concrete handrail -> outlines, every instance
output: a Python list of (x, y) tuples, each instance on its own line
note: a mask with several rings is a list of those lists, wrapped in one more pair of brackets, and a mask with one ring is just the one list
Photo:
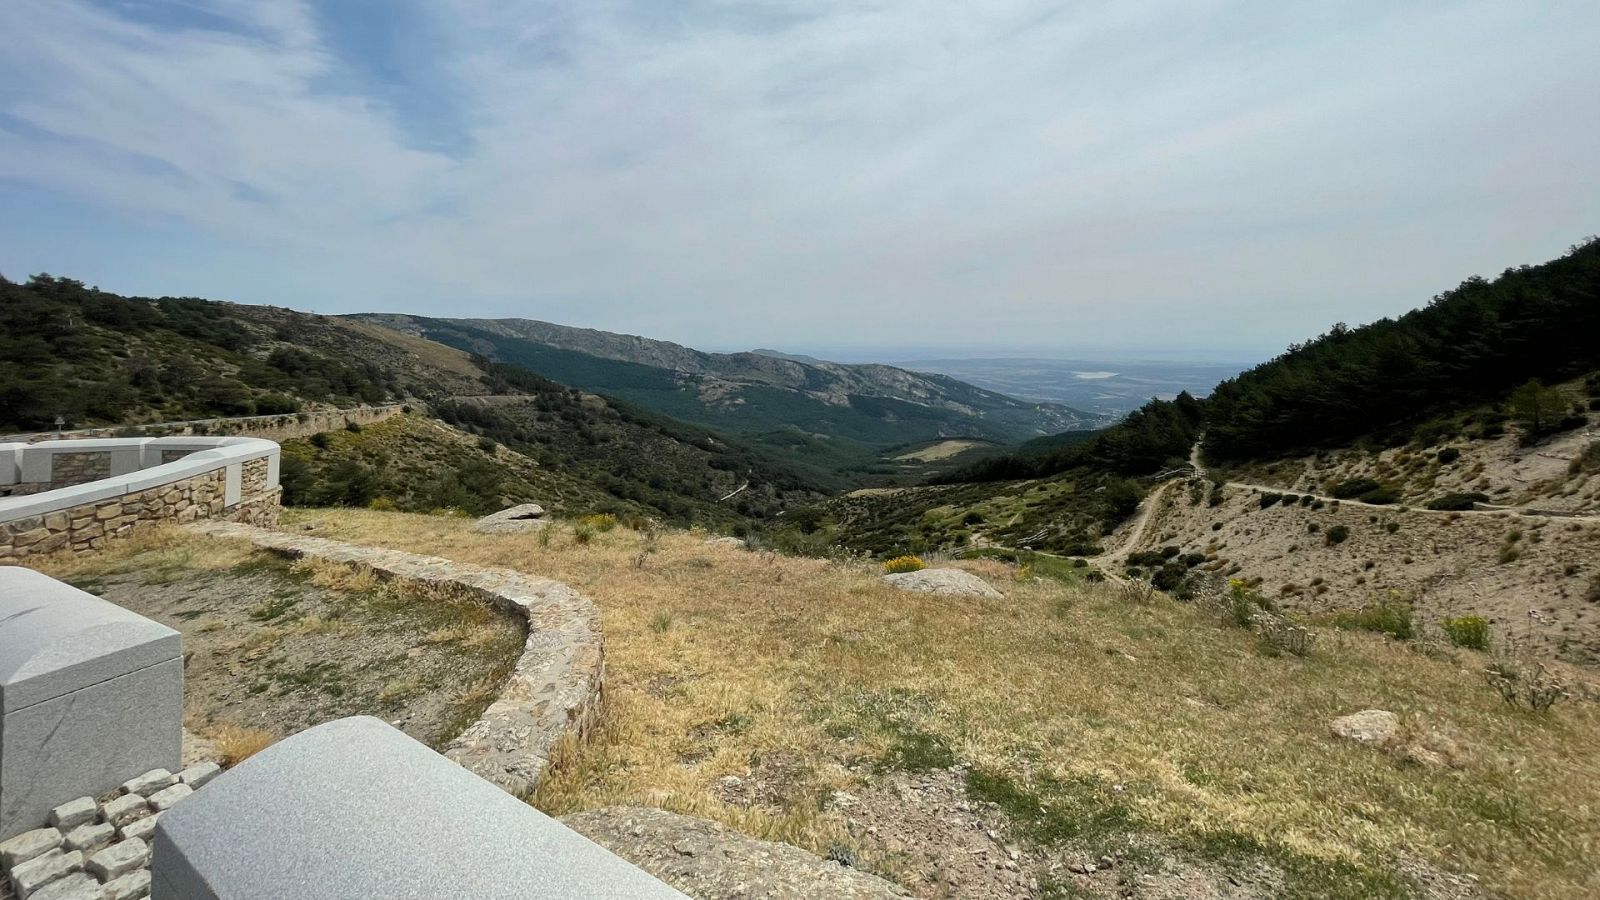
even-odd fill
[[(49, 483), (55, 458), (63, 454), (108, 453), (110, 460), (110, 477), (19, 496), (0, 497), (0, 523), (60, 511), (181, 481), (205, 473), (259, 459), (267, 459), (267, 489), (278, 487), (279, 446), (275, 442), (251, 437), (187, 437), (66, 440), (35, 444), (0, 444), (0, 486)], [(167, 452), (187, 452), (183, 458), (169, 462), (161, 462)]]

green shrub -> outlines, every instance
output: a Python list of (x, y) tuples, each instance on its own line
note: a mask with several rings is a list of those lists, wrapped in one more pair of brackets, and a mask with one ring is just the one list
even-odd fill
[(1441, 511), (1469, 511), (1475, 508), (1477, 503), (1487, 503), (1490, 499), (1488, 495), (1478, 492), (1468, 492), (1464, 493), (1452, 493), (1444, 495), (1428, 502), (1425, 507), (1430, 510)]
[(1165, 564), (1167, 558), (1159, 551), (1141, 551), (1129, 555), (1127, 562), (1128, 567), (1157, 568)]
[(1283, 495), (1279, 493), (1267, 492), (1263, 492), (1259, 499), (1261, 509), (1269, 508), (1279, 503), (1282, 499)]
[(1370, 478), (1356, 478), (1337, 483), (1330, 492), (1333, 497), (1340, 499), (1354, 499), (1382, 487), (1380, 483)]
[(1327, 545), (1332, 546), (1343, 543), (1349, 536), (1349, 528), (1344, 525), (1340, 524), (1330, 527), (1327, 531), (1325, 537)]
[(1600, 603), (1600, 573), (1591, 577), (1585, 596), (1589, 602)]
[(1187, 574), (1187, 568), (1180, 562), (1172, 562), (1164, 565), (1152, 574), (1151, 582), (1156, 589), (1164, 591), (1172, 591), (1178, 588), (1183, 582)]
[(891, 574), (914, 572), (926, 568), (926, 564), (921, 558), (914, 555), (903, 555), (886, 561), (883, 565), (886, 573)]
[(297, 413), (301, 407), (300, 401), (280, 394), (268, 393), (257, 397), (254, 402), (256, 413), (260, 415), (277, 415), (293, 413)]
[(1381, 486), (1360, 495), (1358, 499), (1366, 503), (1377, 505), (1385, 505), (1397, 502), (1400, 498), (1399, 492), (1394, 488), (1387, 486)]
[(1282, 505), (1287, 506), (1294, 506), (1300, 502), (1300, 496), (1293, 494), (1285, 494), (1281, 501)]
[(1489, 644), (1488, 621), (1480, 616), (1471, 615), (1444, 619), (1441, 623), (1441, 627), (1452, 644), (1458, 647), (1482, 651), (1488, 650)]
[(612, 531), (618, 525), (616, 517), (607, 513), (599, 513), (585, 516), (579, 523), (598, 533), (604, 533)]
[(1520, 558), (1521, 552), (1519, 548), (1514, 544), (1508, 543), (1502, 547), (1498, 557), (1498, 564), (1505, 565), (1515, 562)]
[(1328, 617), (1329, 624), (1345, 630), (1359, 630), (1385, 634), (1400, 640), (1410, 640), (1414, 635), (1412, 607), (1410, 603), (1400, 600), (1392, 600), (1366, 606), (1359, 609), (1337, 612)]
[(1437, 452), (1437, 458), (1438, 462), (1443, 465), (1448, 465), (1454, 463), (1460, 458), (1461, 452), (1459, 448), (1451, 447), (1446, 447)]
[(1386, 533), (1393, 534), (1400, 530), (1400, 523), (1396, 521), (1388, 521), (1384, 526)]

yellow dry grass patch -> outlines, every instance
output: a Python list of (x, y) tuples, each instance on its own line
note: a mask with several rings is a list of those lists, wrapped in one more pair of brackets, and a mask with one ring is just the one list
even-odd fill
[[(1518, 897), (1581, 897), (1600, 891), (1592, 863), (1600, 838), (1600, 716), (1592, 700), (1570, 702), (1544, 718), (1507, 708), (1481, 681), (1481, 656), (1437, 657), (1372, 636), (1325, 632), (1311, 660), (1266, 656), (1248, 632), (1218, 627), (1193, 608), (1163, 600), (1130, 606), (1108, 589), (1014, 580), (1015, 569), (991, 561), (970, 566), (1007, 592), (1001, 600), (956, 599), (900, 592), (881, 583), (875, 566), (838, 564), (709, 546), (692, 533), (666, 533), (641, 568), (632, 564), (645, 538), (622, 528), (578, 544), (564, 527), (543, 545), (539, 536), (478, 536), (460, 519), (319, 509), (289, 516), (322, 523), (317, 534), (536, 573), (566, 581), (596, 600), (603, 609), (609, 680), (605, 722), (588, 745), (573, 748), (534, 800), (553, 813), (614, 803), (655, 805), (721, 820), (749, 833), (825, 851), (843, 832), (821, 801), (832, 791), (859, 783), (902, 733), (934, 734), (973, 766), (1035, 785), (1044, 776), (1112, 785), (1146, 827), (1171, 833), (1238, 834), (1308, 856), (1382, 869), (1404, 851), (1481, 877), (1488, 886)], [(1392, 709), (1412, 734), (1440, 730), (1468, 744), (1470, 759), (1461, 769), (1417, 767), (1381, 751), (1334, 741), (1327, 732), (1330, 718), (1366, 708)], [(718, 799), (719, 778), (777, 772), (775, 801), (745, 808)]]
[(201, 728), (197, 733), (215, 746), (222, 758), (222, 764), (226, 769), (232, 767), (265, 749), (274, 742), (274, 737), (264, 730), (225, 723)]
[(481, 371), (472, 361), (470, 354), (437, 342), (359, 320), (338, 317), (334, 317), (329, 320), (353, 332), (382, 341), (413, 355), (428, 365), (476, 380), (482, 375)]
[(979, 442), (967, 440), (946, 440), (924, 448), (893, 457), (895, 461), (932, 462), (948, 459), (981, 445)]
[(185, 569), (225, 570), (249, 561), (258, 551), (248, 542), (225, 540), (197, 540), (195, 536), (174, 525), (134, 529), (130, 534), (109, 542), (104, 550), (88, 555), (74, 555), (66, 551), (27, 560), (28, 566), (62, 580), (139, 572), (147, 583), (157, 583), (170, 575), (175, 578)]

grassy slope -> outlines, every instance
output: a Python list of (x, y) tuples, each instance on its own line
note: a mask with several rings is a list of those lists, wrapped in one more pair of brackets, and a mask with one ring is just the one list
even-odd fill
[[(608, 651), (608, 712), (594, 741), (565, 760), (536, 800), (551, 813), (617, 803), (653, 805), (717, 818), (751, 834), (797, 842), (825, 854), (834, 842), (859, 848), (864, 865), (893, 872), (897, 859), (863, 835), (847, 834), (837, 811), (818, 801), (838, 789), (860, 792), (882, 763), (915, 765), (932, 747), (976, 768), (981, 799), (995, 799), (1017, 816), (1014, 833), (1055, 848), (1095, 851), (1158, 835), (1182, 856), (1241, 864), (1258, 859), (1287, 873), (1282, 896), (1365, 897), (1401, 895), (1393, 861), (1409, 852), (1448, 870), (1474, 873), (1491, 889), (1512, 897), (1579, 898), (1600, 891), (1591, 861), (1600, 833), (1600, 709), (1590, 700), (1572, 702), (1541, 718), (1507, 708), (1478, 677), (1485, 659), (1474, 653), (1431, 655), (1366, 634), (1326, 634), (1309, 660), (1265, 655), (1249, 632), (1220, 627), (1194, 607), (1157, 598), (1147, 605), (1131, 605), (1106, 588), (1016, 580), (1014, 571), (995, 562), (965, 564), (1008, 592), (1003, 600), (960, 600), (897, 592), (880, 583), (873, 568), (707, 547), (695, 534), (670, 532), (657, 542), (621, 528), (582, 546), (563, 530), (545, 547), (532, 537), (484, 537), (449, 519), (349, 511), (316, 511), (329, 536), (517, 568), (565, 580), (594, 598), (603, 609)], [(1394, 710), (1408, 733), (1449, 732), (1470, 748), (1460, 769), (1409, 766), (1388, 753), (1332, 740), (1326, 724), (1334, 716), (1372, 707)], [(769, 805), (737, 806), (718, 799), (717, 782), (776, 754), (793, 761), (792, 777)], [(1133, 875), (1143, 863), (1136, 855), (1118, 870)]]
[(682, 524), (696, 523), (721, 529), (736, 529), (747, 521), (746, 515), (769, 515), (794, 496), (807, 499), (815, 494), (756, 481), (732, 502), (717, 502), (751, 476), (719, 462), (718, 453), (607, 414), (597, 398), (590, 398), (580, 428), (555, 414), (541, 422), (530, 403), (496, 404), (495, 413), (516, 426), (517, 442), (512, 446), (417, 415), (398, 416), (353, 432), (342, 430), (285, 442), (284, 478), (289, 501), (296, 505), (365, 505), (377, 501), (409, 512), (451, 508), (479, 516), (516, 503), (537, 502), (558, 516), (600, 512), (646, 515)]
[(1022, 546), (1055, 553), (1081, 555), (1099, 553), (1099, 536), (1122, 518), (1110, 505), (1109, 489), (1120, 480), (1084, 469), (1053, 478), (1033, 481), (947, 485), (878, 492), (862, 492), (832, 499), (821, 505), (827, 541), (880, 556), (953, 550), (974, 545)]
[[(335, 491), (349, 480), (349, 472), (340, 473), (339, 467), (358, 463), (368, 475), (370, 497), (349, 497), (350, 502), (388, 501), (403, 510), (424, 511), (453, 506), (477, 516), (519, 503), (538, 502), (557, 515), (618, 508), (616, 499), (592, 484), (559, 469), (545, 469), (526, 456), (499, 445), (481, 443), (478, 438), (437, 421), (408, 414), (365, 427), (360, 432), (330, 431), (315, 440), (304, 438), (283, 442), (287, 470), (296, 474), (286, 476), (291, 501), (307, 503), (337, 502), (339, 498), (320, 492)], [(629, 505), (622, 508), (637, 512), (641, 509)]]

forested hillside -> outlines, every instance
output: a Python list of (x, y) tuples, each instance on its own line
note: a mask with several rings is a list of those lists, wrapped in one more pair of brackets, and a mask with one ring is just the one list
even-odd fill
[(836, 445), (857, 446), (868, 452), (854, 455), (835, 447), (811, 448), (813, 460), (832, 450), (832, 465), (857, 462), (889, 447), (948, 437), (966, 437), (1011, 444), (1062, 431), (1106, 424), (1105, 418), (1053, 404), (1020, 401), (949, 378), (880, 365), (848, 365), (760, 353), (705, 353), (667, 342), (527, 320), (436, 319), (416, 316), (372, 315), (362, 320), (415, 334), (534, 371), (561, 382), (626, 400), (672, 417), (754, 437), (778, 447), (791, 446), (796, 435), (824, 435)]
[[(1510, 269), (1493, 281), (1475, 277), (1409, 314), (1353, 329), (1340, 326), (1222, 384), (1204, 401), (1183, 394), (1171, 401), (1152, 400), (1121, 423), (1092, 435), (1067, 433), (980, 461), (935, 479), (940, 485), (961, 486), (832, 501), (816, 518), (839, 545), (882, 552), (1026, 541), (1036, 548), (1086, 554), (1136, 506), (1125, 498), (1144, 494), (1157, 474), (1181, 466), (1201, 438), (1206, 460), (1230, 465), (1367, 442), (1380, 446), (1427, 445), (1449, 438), (1497, 438), (1512, 424), (1525, 445), (1587, 423), (1584, 407), (1600, 401), (1600, 240), (1590, 240), (1548, 264)], [(1579, 386), (1562, 390), (1552, 386), (1566, 380)]]
[(481, 390), (471, 377), (361, 350), (359, 335), (324, 318), (268, 307), (247, 307), (189, 298), (128, 298), (88, 288), (78, 281), (40, 275), (22, 285), (0, 280), (0, 430), (24, 431), (52, 427), (59, 415), (69, 427), (208, 417), (294, 412), (308, 404), (345, 405), (381, 402), (411, 396)]
[(1600, 367), (1600, 240), (1591, 240), (1550, 263), (1509, 269), (1493, 281), (1475, 277), (1411, 313), (1357, 328), (1338, 326), (1319, 338), (1291, 347), (1286, 353), (1220, 385), (1206, 402), (1206, 453), (1211, 459), (1230, 460), (1270, 457), (1368, 436), (1406, 440), (1411, 426), (1428, 416), (1499, 398), (1531, 379), (1558, 382)]
[[(732, 437), (551, 381), (513, 365), (492, 363), (457, 349), (346, 319), (190, 298), (131, 298), (96, 290), (70, 279), (38, 276), (23, 284), (0, 282), (0, 432), (49, 429), (60, 415), (68, 427), (119, 425), (214, 416), (238, 416), (406, 400), (454, 429), (442, 432), (400, 423), (293, 443), (285, 457), (285, 483), (291, 503), (362, 505), (378, 500), (418, 511), (448, 506), (479, 514), (513, 500), (542, 500), (560, 512), (614, 511), (735, 529), (778, 515), (787, 505), (819, 499), (825, 488), (806, 467), (776, 462), (763, 450)], [(434, 439), (433, 453), (415, 450)]]

